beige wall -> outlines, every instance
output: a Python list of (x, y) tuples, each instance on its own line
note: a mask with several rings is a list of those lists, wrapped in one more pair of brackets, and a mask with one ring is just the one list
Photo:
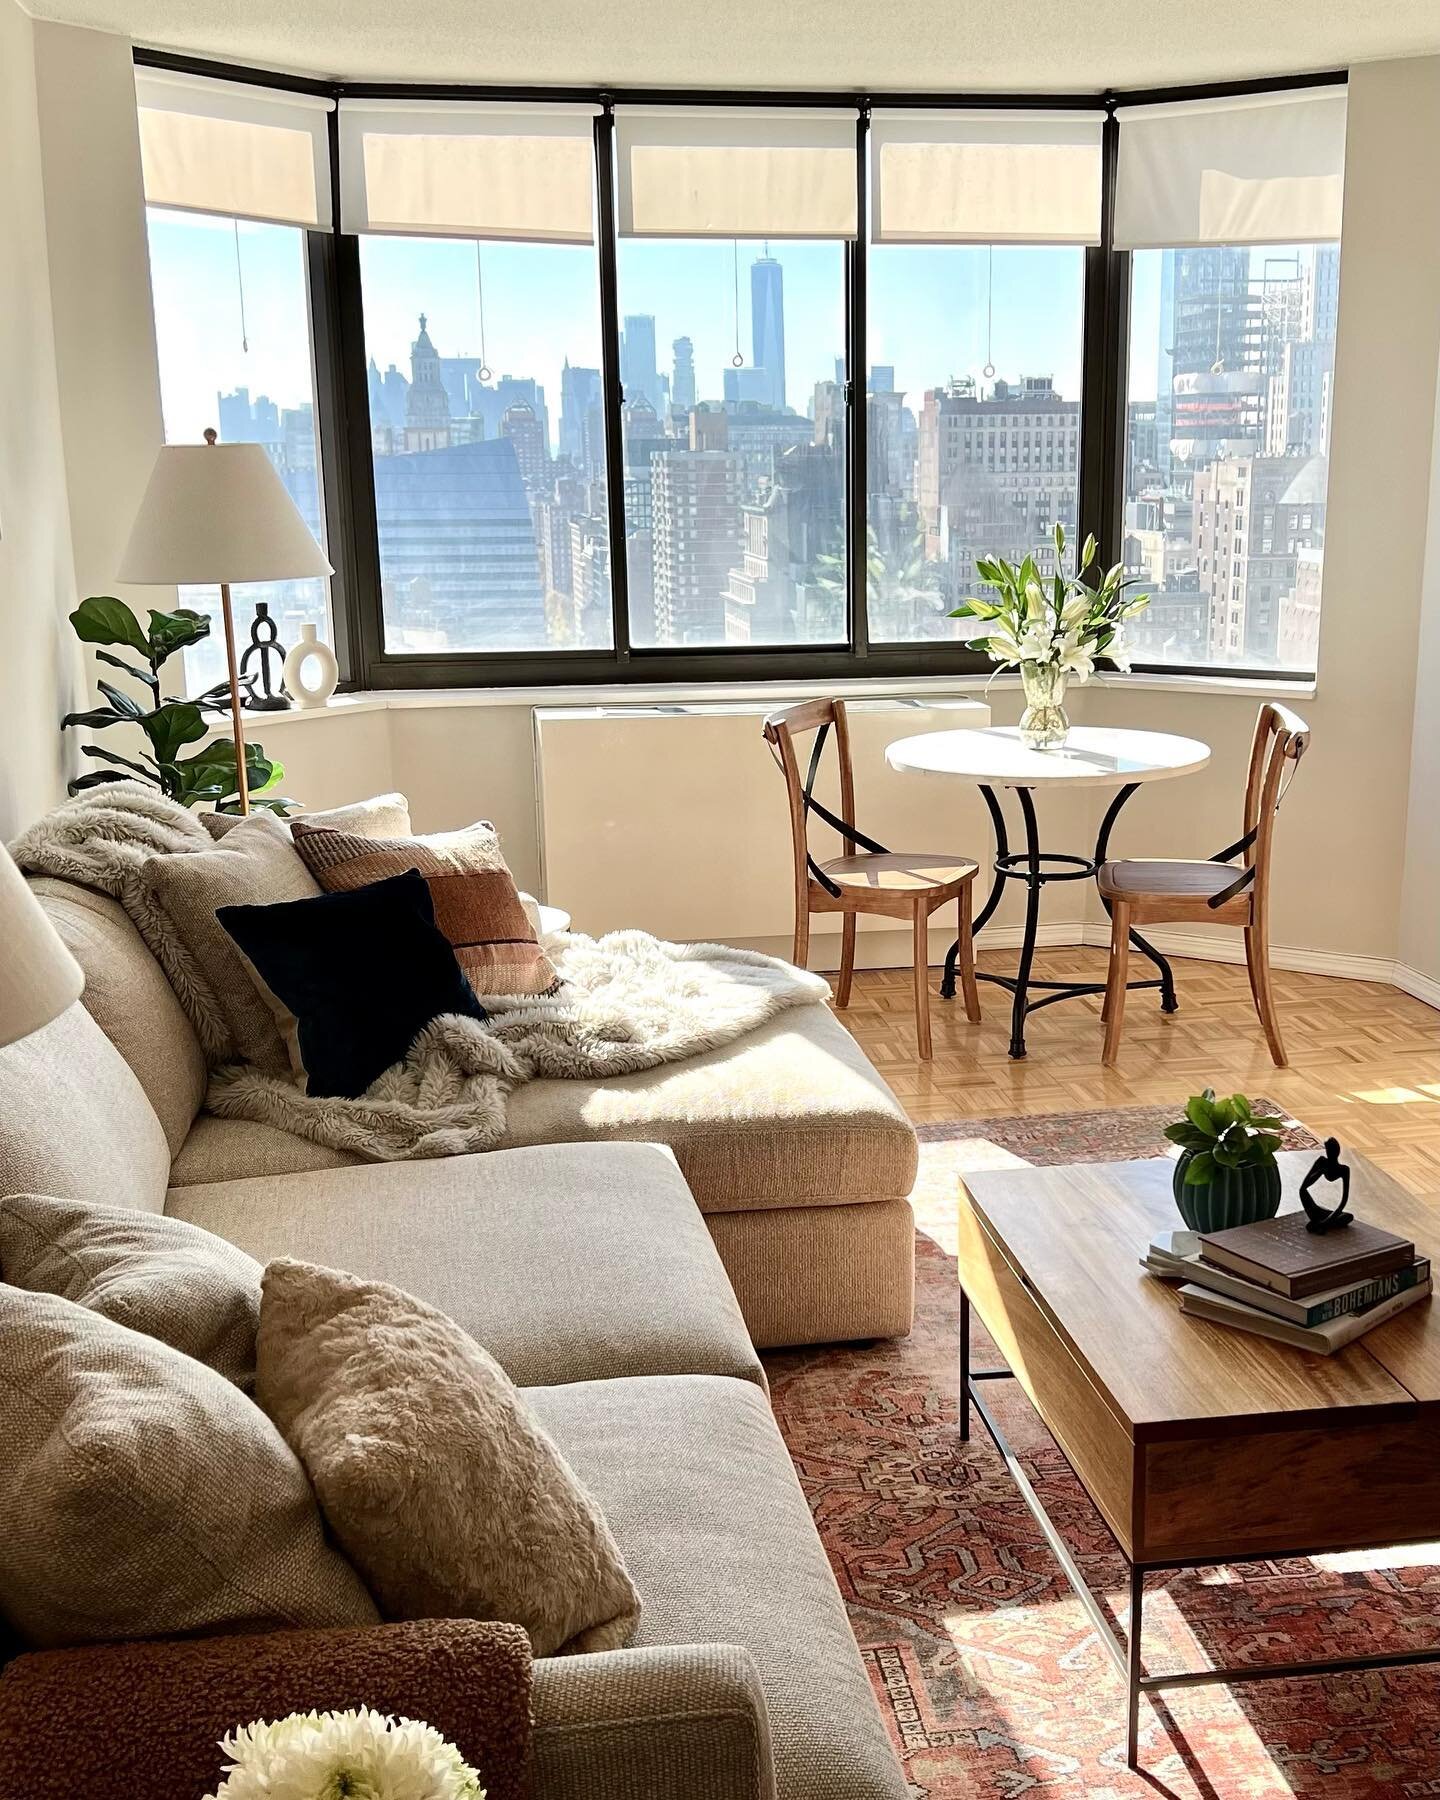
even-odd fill
[[(1399, 960), (1425, 980), (1440, 985), (1440, 719), (1436, 719), (1440, 703), (1440, 457), (1432, 460), (1421, 629), (1417, 663), (1417, 702), (1412, 739), (1404, 880), (1402, 885)], [(1440, 387), (1437, 383), (1437, 440), (1440, 444)]]
[(75, 601), (42, 189), (41, 148), (33, 49), (35, 27), (11, 0), (0, 0), (0, 838), (7, 837), (62, 795), (66, 769), (57, 726), (76, 695), (79, 663), (65, 618)]

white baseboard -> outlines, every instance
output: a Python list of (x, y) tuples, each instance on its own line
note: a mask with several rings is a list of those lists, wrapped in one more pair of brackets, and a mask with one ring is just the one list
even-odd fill
[[(1440, 1011), (1440, 980), (1394, 960), (1303, 947), (1272, 944), (1270, 961), (1278, 969), (1390, 985)], [(1243, 940), (1238, 931), (1180, 927), (1148, 929), (1143, 933), (1164, 955), (1241, 964), (1244, 960)], [(912, 951), (909, 931), (884, 929), (859, 933), (856, 964), (861, 968), (908, 967)], [(1108, 947), (1110, 931), (1105, 922), (1043, 921), (1036, 936), (1038, 948)], [(1022, 928), (1018, 925), (988, 926), (976, 942), (984, 950), (1015, 950), (1021, 944)], [(812, 967), (832, 965), (838, 952), (837, 933), (816, 933), (812, 938)], [(788, 958), (792, 947), (789, 937), (734, 940), (741, 946)], [(953, 928), (934, 927), (930, 935), (931, 964), (940, 964), (953, 939)]]

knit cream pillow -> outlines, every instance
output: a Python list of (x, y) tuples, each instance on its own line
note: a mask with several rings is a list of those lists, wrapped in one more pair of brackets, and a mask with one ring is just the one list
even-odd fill
[(253, 1386), (262, 1266), (238, 1247), (196, 1225), (158, 1213), (34, 1195), (14, 1195), (0, 1201), (0, 1280), (19, 1288), (58, 1295), (199, 1360), (247, 1392)]
[(282, 1258), (265, 1271), (257, 1352), (257, 1398), (306, 1466), (331, 1533), (363, 1577), (388, 1620), (462, 1616), (516, 1623), (527, 1629), (536, 1655), (622, 1648), (634, 1633), (641, 1606), (607, 1523), (499, 1365), (445, 1314), (389, 1285)]
[(321, 890), (297, 853), (285, 826), (269, 813), (256, 813), (242, 820), (212, 851), (154, 856), (142, 866), (141, 879), (190, 960), (196, 978), (187, 985), (190, 1006), (213, 1007), (219, 1017), (200, 1031), (202, 1042), (217, 1046), (216, 1060), (241, 1060), (271, 1074), (286, 1075), (292, 1067), (272, 1001), (261, 992), (246, 962), (216, 917), (217, 908), (236, 905), (263, 905), (317, 896)]
[(236, 1386), (194, 1359), (63, 1298), (0, 1284), (0, 1612), (33, 1647), (205, 1633), (375, 1624), (377, 1610), (354, 1572), (325, 1540), (322, 1518), (303, 1469), (273, 1423)]

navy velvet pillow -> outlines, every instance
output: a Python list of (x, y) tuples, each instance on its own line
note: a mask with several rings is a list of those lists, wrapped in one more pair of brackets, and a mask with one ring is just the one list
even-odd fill
[(455, 1013), (482, 1020), (487, 1018), (443, 933), (436, 927), (429, 885), (413, 870), (354, 890), (268, 905), (229, 906), (217, 909), (216, 917), (269, 989), (293, 1014), (310, 1096), (357, 1098), (388, 1068), (403, 1059), (420, 1031), (439, 1015)]

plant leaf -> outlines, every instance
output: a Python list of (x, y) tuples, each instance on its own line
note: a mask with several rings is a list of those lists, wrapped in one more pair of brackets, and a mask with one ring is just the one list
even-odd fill
[(142, 668), (126, 661), (103, 649), (95, 650), (96, 660), (117, 668), (145, 684), (158, 696), (159, 684), (158, 678), (147, 668)]
[[(104, 784), (125, 780), (130, 778), (116, 770), (105, 769), (86, 772), (68, 782), (66, 791), (72, 796)], [(146, 777), (153, 782), (154, 777)]]
[(1209, 1152), (1199, 1152), (1187, 1167), (1184, 1186), (1204, 1186), (1213, 1180), (1215, 1167), (1214, 1160)]
[(104, 644), (124, 644), (148, 657), (150, 645), (132, 609), (121, 600), (112, 596), (90, 596), (70, 616), (70, 621), (81, 642)]
[(112, 752), (98, 745), (81, 745), (81, 755), (111, 763), (130, 771), (141, 779), (147, 781), (153, 781), (153, 776), (141, 764)]
[(113, 708), (93, 708), (87, 711), (67, 714), (62, 721), (62, 728), (76, 726), (94, 729), (104, 729), (116, 723), (129, 722)]
[(183, 747), (206, 736), (208, 728), (198, 705), (188, 701), (170, 701), (140, 721), (151, 743), (157, 760), (162, 763), (175, 763)]
[(1186, 1116), (1195, 1127), (1209, 1138), (1217, 1138), (1222, 1127), (1215, 1117), (1213, 1090), (1206, 1090), (1204, 1094), (1190, 1098), (1186, 1106)]
[(141, 720), (146, 716), (143, 708), (130, 696), (109, 682), (98, 679), (96, 685), (99, 691), (110, 703), (116, 712), (132, 722)]
[(210, 617), (189, 608), (179, 608), (169, 614), (151, 610), (149, 614), (149, 653), (158, 665), (180, 650), (209, 636), (211, 629)]

